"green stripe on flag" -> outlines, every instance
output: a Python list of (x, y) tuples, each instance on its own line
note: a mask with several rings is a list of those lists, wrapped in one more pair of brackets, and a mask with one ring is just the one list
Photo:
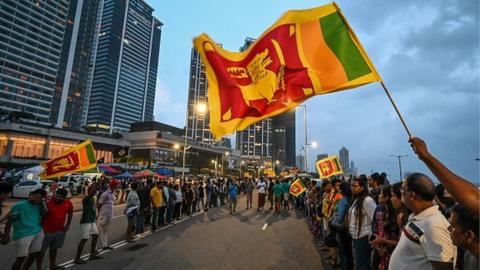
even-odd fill
[(343, 66), (349, 81), (350, 81), (367, 74), (371, 72), (371, 71), (357, 47), (350, 36), (346, 25), (338, 13), (333, 13), (320, 19), (320, 23), (324, 39), (327, 44), (337, 57)]
[(90, 164), (96, 163), (96, 159), (94, 150), (92, 144), (89, 144), (84, 147), (86, 147), (86, 151), (88, 159)]

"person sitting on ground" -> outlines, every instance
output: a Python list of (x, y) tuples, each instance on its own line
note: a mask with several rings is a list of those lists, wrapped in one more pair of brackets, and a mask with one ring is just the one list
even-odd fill
[(480, 213), (480, 190), (471, 182), (457, 175), (451, 171), (429, 152), (425, 143), (422, 139), (415, 137), (411, 137), (409, 140), (414, 151), (418, 156), (420, 160), (422, 160), (450, 194), (455, 201), (476, 213)]
[(65, 269), (56, 264), (57, 250), (63, 247), (67, 231), (69, 230), (73, 214), (73, 205), (69, 198), (67, 200), (68, 191), (65, 189), (57, 189), (54, 196), (47, 202), (48, 214), (42, 219), (42, 225), (45, 236), (41, 253), (40, 254), (37, 259), (37, 269), (41, 268), (43, 258), (47, 248), (49, 249), (50, 264), (49, 269), (55, 270), (56, 269)]
[(479, 263), (480, 251), (479, 230), (480, 226), (479, 221), (479, 214), (471, 211), (459, 204), (456, 204), (452, 209), (450, 219), (451, 224), (450, 229), (450, 234), (454, 245), (464, 249), (465, 253), (463, 257), (463, 267), (459, 270), (476, 270), (480, 269)]
[(401, 187), (402, 195), (402, 200), (407, 208), (413, 212), (408, 219), (408, 223), (404, 226), (398, 243), (390, 258), (389, 269), (391, 270), (432, 269), (436, 270), (443, 269), (453, 269), (454, 258), (456, 257), (456, 250), (453, 244), (448, 229), (450, 224), (434, 204), (435, 190), (433, 182), (428, 176), (420, 173), (413, 173), (404, 180)]

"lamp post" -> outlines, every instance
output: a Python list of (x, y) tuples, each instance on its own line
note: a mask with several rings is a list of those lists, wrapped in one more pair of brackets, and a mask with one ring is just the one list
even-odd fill
[(222, 176), (225, 176), (224, 169), (225, 165), (224, 167), (224, 157), (225, 154), (227, 161), (228, 161), (230, 154), (229, 150), (228, 152), (227, 150), (224, 154), (223, 156), (223, 153), (222, 156), (222, 164), (221, 162), (222, 168), (221, 166), (222, 172)]
[[(190, 148), (192, 146), (187, 146), (188, 130), (188, 105), (187, 103), (186, 121), (185, 130), (184, 143), (183, 152), (182, 171), (182, 178), (184, 178), (185, 172), (186, 152), (186, 150)], [(201, 115), (206, 113), (208, 108), (206, 103), (196, 103), (198, 104), (194, 105), (195, 109), (194, 107), (195, 116), (197, 113)]]
[(276, 176), (276, 170), (277, 166), (281, 163), (280, 162), (279, 160), (275, 160), (275, 162), (273, 162), (273, 171)]
[(218, 179), (218, 175), (217, 164), (218, 163), (217, 160), (211, 160), (211, 162), (214, 166), (215, 174), (217, 179)]
[(399, 171), (400, 177), (399, 179), (401, 182), (402, 178), (402, 170), (401, 159), (402, 157), (406, 157), (409, 155), (391, 155), (389, 156), (398, 158), (399, 166)]

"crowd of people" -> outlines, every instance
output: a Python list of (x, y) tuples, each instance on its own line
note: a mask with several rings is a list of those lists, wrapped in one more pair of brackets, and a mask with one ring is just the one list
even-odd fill
[[(263, 211), (267, 200), (275, 216), (289, 211), (291, 203), (308, 217), (310, 229), (321, 246), (328, 251), (328, 264), (343, 269), (455, 269), (479, 269), (479, 189), (450, 171), (428, 152), (424, 142), (417, 138), (412, 138), (412, 147), (442, 183), (436, 186), (426, 174), (413, 173), (401, 182), (390, 184), (385, 173), (376, 173), (349, 178), (337, 177), (321, 181), (302, 179), (308, 189), (295, 198), (290, 193), (291, 178), (271, 178), (247, 179), (230, 177), (215, 179), (206, 178), (174, 179), (159, 181), (151, 179), (134, 179), (122, 182), (114, 179), (102, 178), (85, 187), (82, 193), (81, 232), (74, 263), (85, 264), (82, 255), (86, 243), (90, 240), (89, 260), (101, 259), (99, 248), (105, 250), (113, 249), (109, 243), (109, 227), (113, 217), (115, 200), (125, 200), (124, 211), (127, 220), (126, 241), (133, 242), (150, 226), (152, 232), (200, 212), (227, 205), (231, 215), (237, 215), (237, 205), (239, 194), (246, 194), (246, 209), (253, 208), (253, 191), (258, 191), (257, 210)], [(0, 241), (3, 245), (10, 243), (10, 232), (13, 226), (12, 238), (15, 242), (16, 260), (11, 269), (29, 269), (35, 262), (40, 270), (47, 248), (49, 255), (49, 269), (64, 269), (56, 263), (57, 252), (63, 245), (72, 221), (73, 207), (66, 189), (58, 188), (50, 198), (43, 189), (34, 190), (27, 200), (16, 203), (4, 217), (0, 211), (0, 223), (6, 221), (4, 232), (0, 232)], [(10, 184), (0, 182), (0, 205), (13, 190)], [(123, 185), (123, 193), (116, 193)]]
[(363, 175), (348, 179), (337, 177), (323, 181), (318, 185), (312, 181), (304, 194), (298, 198), (299, 206), (310, 217), (309, 226), (322, 249), (328, 251), (327, 264), (345, 269), (479, 269), (479, 190), (474, 185), (454, 174), (429, 153), (424, 142), (417, 138), (412, 138), (411, 142), (414, 150), (442, 183), (436, 185), (427, 175), (420, 173), (412, 173), (401, 182), (390, 184), (385, 173), (374, 173), (369, 176)]

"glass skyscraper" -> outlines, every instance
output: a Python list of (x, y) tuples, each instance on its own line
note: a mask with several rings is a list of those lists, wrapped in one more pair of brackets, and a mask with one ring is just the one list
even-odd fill
[(98, 0), (71, 0), (31, 1), (1, 0), (0, 5), (0, 109), (7, 112), (20, 111), (31, 113), (39, 123), (74, 128), (80, 128), (80, 114), (85, 88), (85, 80), (88, 62)]
[(82, 119), (83, 124), (111, 131), (129, 131), (130, 123), (153, 120), (153, 110), (161, 31), (162, 23), (152, 15), (153, 9), (142, 0), (102, 0), (99, 5), (92, 53), (83, 110)]

